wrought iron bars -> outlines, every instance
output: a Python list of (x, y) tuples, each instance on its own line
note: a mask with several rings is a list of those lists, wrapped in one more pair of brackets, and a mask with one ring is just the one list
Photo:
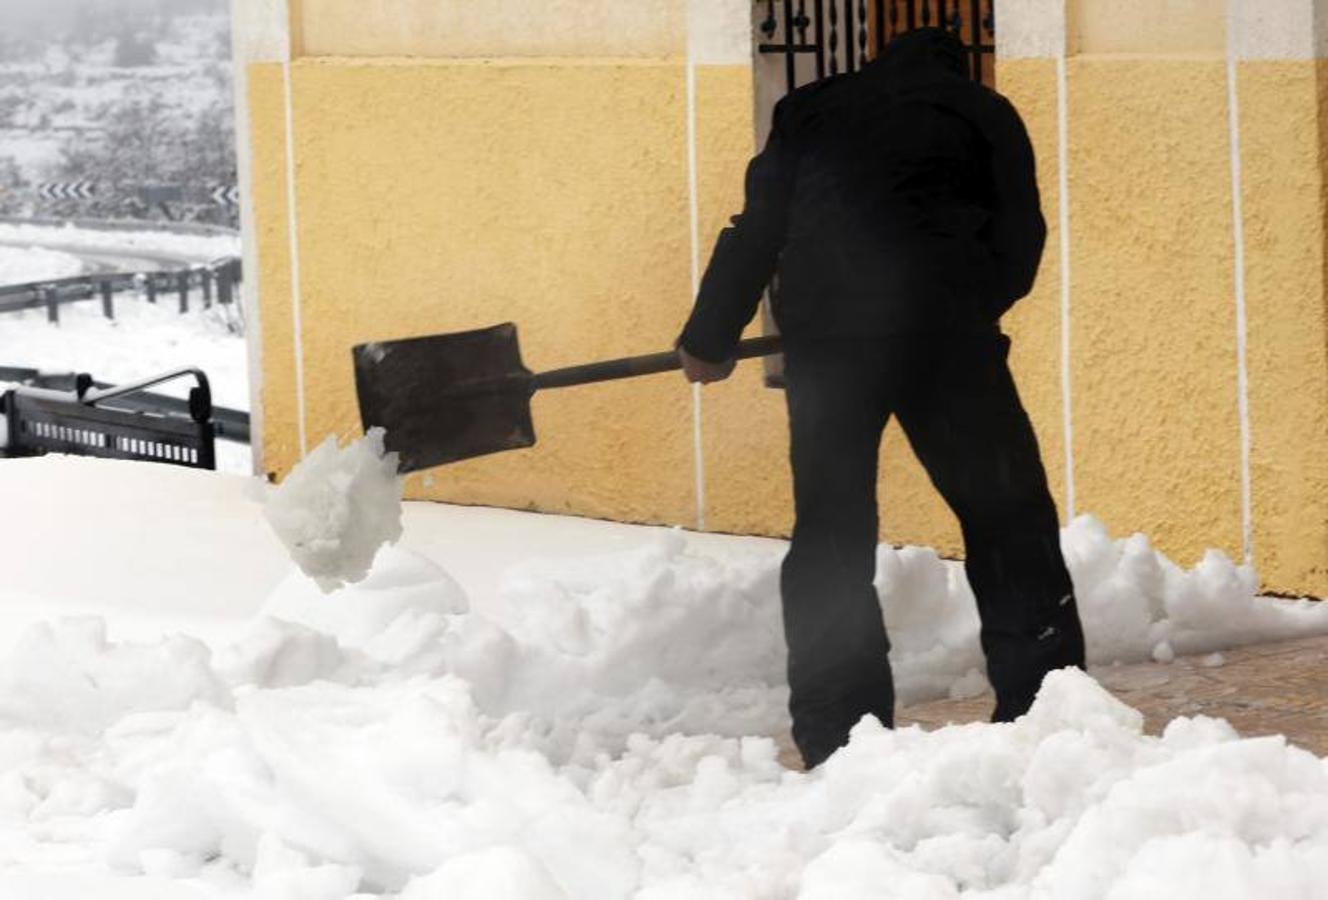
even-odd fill
[[(891, 0), (813, 0), (810, 16), (806, 0), (765, 0), (765, 16), (758, 26), (762, 39), (758, 46), (759, 53), (783, 55), (787, 89), (791, 91), (799, 81), (798, 57), (807, 55), (814, 61), (814, 79), (859, 69), (895, 34), (917, 27), (944, 26), (958, 35), (970, 53), (970, 70), (975, 80), (989, 80), (994, 44), (993, 0)], [(812, 74), (803, 70), (804, 78)]]

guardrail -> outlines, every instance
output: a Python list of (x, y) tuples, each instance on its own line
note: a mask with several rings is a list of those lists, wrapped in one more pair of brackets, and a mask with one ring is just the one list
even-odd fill
[(60, 305), (100, 298), (104, 317), (115, 319), (115, 294), (126, 291), (143, 292), (148, 303), (156, 303), (160, 295), (175, 294), (181, 313), (188, 312), (190, 305), (190, 291), (197, 286), (203, 307), (210, 308), (214, 302), (225, 305), (235, 303), (237, 285), (241, 278), (241, 259), (229, 257), (198, 266), (148, 272), (91, 274), (0, 286), (0, 313), (36, 308), (46, 308), (48, 321), (59, 323)]

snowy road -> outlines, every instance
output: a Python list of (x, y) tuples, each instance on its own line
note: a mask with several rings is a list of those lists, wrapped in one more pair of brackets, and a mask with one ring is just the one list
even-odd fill
[[(1328, 875), (1328, 762), (1273, 738), (1243, 740), (1220, 720), (1175, 719), (1160, 738), (1143, 736), (1141, 717), (1079, 673), (1056, 674), (1030, 714), (1015, 724), (888, 731), (864, 719), (848, 747), (810, 775), (783, 769), (770, 736), (786, 728), (776, 582), (783, 543), (496, 510), (407, 503), (401, 545), (381, 555), (367, 582), (327, 596), (292, 568), (261, 517), (269, 486), (247, 479), (141, 464), (50, 457), (0, 463), (0, 545), (9, 548), (0, 599), (6, 643), (0, 655), (0, 897), (403, 899), (407, 900), (958, 900), (1314, 899)], [(1180, 570), (1137, 538), (1115, 542), (1087, 518), (1062, 534), (1095, 658), (1147, 657), (1158, 639), (1193, 647), (1328, 628), (1328, 606), (1254, 598), (1249, 573), (1213, 555), (1193, 570)], [(882, 549), (880, 588), (903, 697), (943, 696), (977, 660), (972, 600), (958, 570), (922, 548)]]
[(0, 239), (0, 248), (8, 248), (14, 252), (25, 252), (34, 247), (67, 254), (84, 262), (83, 271), (89, 273), (144, 272), (197, 264), (209, 261), (194, 254), (164, 253), (151, 253), (140, 250), (125, 252), (92, 247), (76, 242), (50, 240), (37, 243), (28, 241)]
[[(71, 226), (61, 227), (0, 222), (0, 246), (10, 258), (27, 250), (70, 255), (85, 261), (90, 271), (146, 271), (201, 264), (225, 256), (239, 256), (239, 236), (185, 234), (159, 230), (134, 231), (84, 228)], [(26, 279), (20, 265), (13, 264), (4, 273), (6, 283), (20, 283), (50, 276), (37, 273)]]

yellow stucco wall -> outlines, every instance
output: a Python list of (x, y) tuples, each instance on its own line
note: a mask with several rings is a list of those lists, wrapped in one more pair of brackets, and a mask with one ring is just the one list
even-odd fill
[[(346, 437), (358, 429), (348, 352), (359, 341), (467, 329), (509, 320), (519, 322), (525, 361), (533, 369), (660, 349), (675, 335), (690, 298), (684, 66), (678, 62), (476, 61), (409, 65), (394, 61), (302, 60), (292, 66), (307, 432), (311, 444), (330, 432)], [(534, 402), (538, 447), (460, 464), (409, 480), (411, 496), (527, 507), (641, 521), (692, 523), (694, 507), (690, 390), (675, 376), (541, 393)], [(286, 234), (260, 228), (260, 293), (264, 307), (266, 447), (269, 470), (283, 472), (293, 459), (295, 418)], [(728, 172), (750, 154), (750, 76), (744, 68), (715, 66), (698, 69), (698, 138), (707, 148), (702, 183), (729, 185)], [(258, 160), (279, 148), (280, 68), (261, 64), (250, 67)], [(277, 153), (270, 164), (255, 163), (256, 199), (264, 222), (284, 219), (284, 157)]]
[[(792, 502), (787, 460), (788, 435), (783, 392), (763, 387), (763, 367), (756, 361), (741, 363), (730, 380), (702, 388), (702, 443), (705, 466), (705, 521), (709, 529), (733, 533), (788, 534), (792, 525)], [(742, 183), (746, 165), (755, 148), (751, 73), (748, 67), (709, 67), (698, 72), (697, 141), (700, 264), (704, 266), (718, 234), (743, 204)], [(760, 317), (747, 330), (748, 337), (761, 335)], [(688, 311), (686, 303), (677, 310), (680, 323)]]
[(1308, 591), (1328, 598), (1328, 309), (1325, 276), (1325, 174), (1328, 170), (1328, 64), (1309, 60), (1243, 62), (1239, 71), (1245, 236), (1251, 463), (1255, 562), (1265, 584), (1286, 592)]
[[(526, 363), (532, 370), (667, 347), (691, 301), (686, 65), (682, 57), (375, 58), (367, 45), (361, 57), (300, 57), (291, 66), (306, 428), (310, 442), (358, 431), (348, 350), (356, 342), (519, 322)], [(1242, 553), (1241, 461), (1225, 66), (1220, 56), (1185, 54), (1072, 55), (1068, 64), (1072, 459), (1078, 511), (1099, 515), (1115, 534), (1143, 531), (1176, 560), (1191, 565), (1207, 547)], [(1328, 324), (1325, 318), (1324, 190), (1325, 69), (1310, 62), (1241, 63), (1254, 558), (1267, 589), (1328, 595)], [(676, 374), (540, 394), (534, 403), (539, 446), (411, 476), (409, 496), (687, 525), (696, 524), (691, 392)], [(1063, 429), (1056, 63), (1049, 59), (1010, 59), (998, 63), (998, 86), (1020, 109), (1034, 142), (1050, 237), (1035, 288), (1002, 323), (1014, 337), (1011, 364), (1040, 441), (1054, 497), (1066, 513), (1066, 435)], [(262, 351), (265, 467), (281, 474), (299, 457), (282, 65), (248, 66)], [(787, 535), (792, 523), (783, 393), (761, 388), (761, 366), (745, 362), (731, 381), (703, 389), (701, 422), (707, 528), (723, 531)], [(737, 64), (695, 66), (695, 119), (700, 260), (703, 266), (718, 231), (741, 205), (741, 174), (753, 149), (751, 68)], [(961, 553), (957, 526), (892, 423), (882, 450), (882, 537)], [(303, 15), (318, 4), (323, 37), (305, 28), (305, 51), (343, 48), (356, 6), (336, 0), (304, 0)]]
[(290, 263), (286, 172), (287, 168), (283, 72), (280, 64), (256, 64), (249, 67), (247, 84), (251, 140), (252, 184), (262, 332), (260, 336), (261, 368), (260, 396), (264, 415), (262, 434), (255, 437), (262, 442), (262, 457), (266, 471), (284, 473), (300, 458)]
[(1079, 508), (1096, 514), (1114, 529), (1141, 530), (1177, 560), (1191, 565), (1205, 547), (1218, 547), (1237, 559), (1242, 555), (1239, 438), (1232, 261), (1232, 234), (1224, 63), (1220, 60), (1077, 58), (1069, 61), (1071, 250), (1072, 269), (1071, 372), (1076, 493)]
[[(359, 428), (348, 355), (354, 342), (469, 329), (511, 320), (520, 324), (523, 358), (532, 370), (658, 349), (676, 327), (677, 311), (689, 293), (683, 68), (675, 63), (446, 62), (418, 65), (322, 60), (297, 62), (293, 69), (301, 259), (308, 433), (350, 435)], [(641, 521), (686, 521), (694, 506), (689, 392), (679, 378), (658, 378), (540, 393), (533, 402), (539, 445), (534, 449), (467, 461), (408, 481), (410, 496), (515, 506)]]
[(1012, 336), (1010, 363), (1022, 401), (1037, 435), (1049, 485), (1064, 522), (1066, 489), (1064, 415), (1061, 380), (1062, 358), (1061, 274), (1057, 138), (1056, 70), (1054, 61), (1042, 59), (997, 61), (997, 87), (1018, 109), (1034, 146), (1042, 209), (1048, 231), (1043, 258), (1031, 293), (1017, 303), (1002, 320), (1002, 328)]

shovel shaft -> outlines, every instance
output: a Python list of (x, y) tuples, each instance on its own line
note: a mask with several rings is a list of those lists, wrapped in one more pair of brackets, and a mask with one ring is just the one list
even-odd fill
[[(556, 369), (534, 375), (531, 380), (532, 389), (559, 388), (659, 373), (681, 369), (681, 361), (676, 351), (664, 352), (616, 359)], [(777, 335), (743, 340), (737, 346), (733, 358), (742, 359), (771, 355), (781, 351), (781, 340)]]

